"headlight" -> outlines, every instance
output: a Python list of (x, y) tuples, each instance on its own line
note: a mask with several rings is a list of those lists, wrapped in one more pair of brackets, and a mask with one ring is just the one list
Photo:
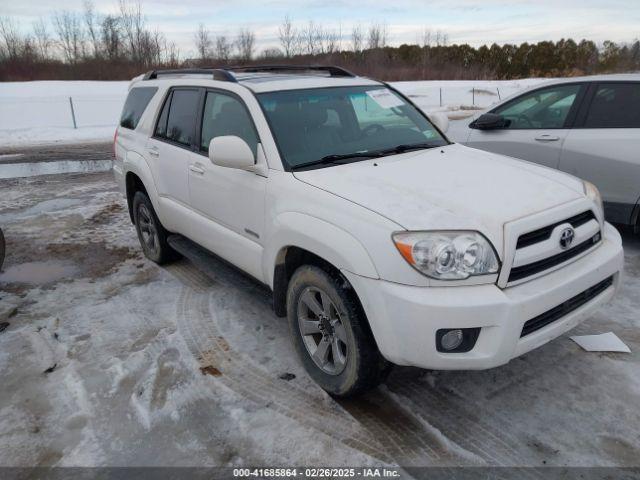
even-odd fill
[(458, 280), (465, 279), (471, 276), (493, 274), (499, 272), (499, 262), (496, 254), (490, 242), (480, 233), (471, 231), (434, 231), (432, 232), (396, 232), (392, 237), (395, 244), (402, 256), (410, 265), (421, 273), (432, 278), (442, 280)]
[(595, 185), (587, 181), (583, 181), (585, 195), (595, 203), (598, 210), (597, 214), (598, 214), (599, 218), (603, 220), (604, 218), (604, 210), (602, 198), (599, 191)]

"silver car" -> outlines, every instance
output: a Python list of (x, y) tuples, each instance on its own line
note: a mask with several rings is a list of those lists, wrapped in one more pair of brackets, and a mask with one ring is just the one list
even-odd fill
[(605, 214), (608, 221), (623, 224), (633, 225), (638, 232), (640, 224), (640, 74), (594, 76), (557, 80), (537, 86), (503, 101), (486, 113), (475, 118), (463, 132), (460, 142), (469, 146), (526, 160), (564, 171), (592, 182), (600, 189), (605, 205)]

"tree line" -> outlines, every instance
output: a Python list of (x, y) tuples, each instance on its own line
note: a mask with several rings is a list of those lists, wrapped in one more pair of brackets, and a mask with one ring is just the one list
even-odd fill
[(388, 27), (384, 24), (354, 25), (348, 30), (327, 28), (319, 23), (310, 21), (303, 25), (295, 25), (288, 15), (277, 28), (278, 46), (257, 51), (256, 34), (247, 28), (241, 28), (233, 35), (223, 34), (215, 35), (201, 23), (193, 34), (194, 55), (184, 59), (176, 44), (168, 40), (163, 33), (148, 24), (138, 0), (119, 0), (117, 13), (102, 15), (97, 14), (90, 0), (85, 0), (83, 12), (61, 11), (53, 13), (50, 23), (42, 19), (33, 23), (31, 31), (26, 34), (12, 18), (0, 17), (0, 81), (46, 79), (100, 79), (105, 80), (128, 79), (149, 69), (265, 63), (315, 63), (340, 65), (357, 73), (387, 80), (444, 79), (509, 79), (530, 77), (567, 76), (640, 70), (640, 41), (621, 43), (606, 41), (599, 46), (594, 41), (566, 39), (533, 43), (473, 46), (466, 44), (451, 44), (445, 32), (425, 30), (416, 43), (390, 47)]

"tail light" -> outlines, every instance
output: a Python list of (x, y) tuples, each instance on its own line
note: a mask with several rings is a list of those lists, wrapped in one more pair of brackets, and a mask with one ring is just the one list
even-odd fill
[(113, 156), (115, 159), (116, 155), (116, 146), (118, 130), (117, 127), (114, 133), (113, 144), (112, 148), (113, 152)]

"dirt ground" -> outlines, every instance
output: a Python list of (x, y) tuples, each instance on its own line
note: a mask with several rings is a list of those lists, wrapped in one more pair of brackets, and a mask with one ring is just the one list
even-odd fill
[[(7, 240), (7, 256), (0, 282), (0, 466), (139, 466), (352, 465), (452, 466), (459, 465), (528, 466), (640, 466), (640, 239), (624, 231), (626, 275), (621, 295), (570, 334), (616, 333), (632, 350), (631, 354), (585, 353), (565, 335), (501, 368), (475, 372), (439, 372), (397, 367), (383, 386), (360, 399), (336, 402), (314, 385), (301, 368), (289, 343), (286, 320), (274, 316), (267, 291), (221, 263), (209, 277), (184, 259), (162, 269), (142, 257), (125, 205), (109, 173), (39, 177), (0, 181), (0, 222)], [(523, 477), (545, 478), (538, 470)]]

